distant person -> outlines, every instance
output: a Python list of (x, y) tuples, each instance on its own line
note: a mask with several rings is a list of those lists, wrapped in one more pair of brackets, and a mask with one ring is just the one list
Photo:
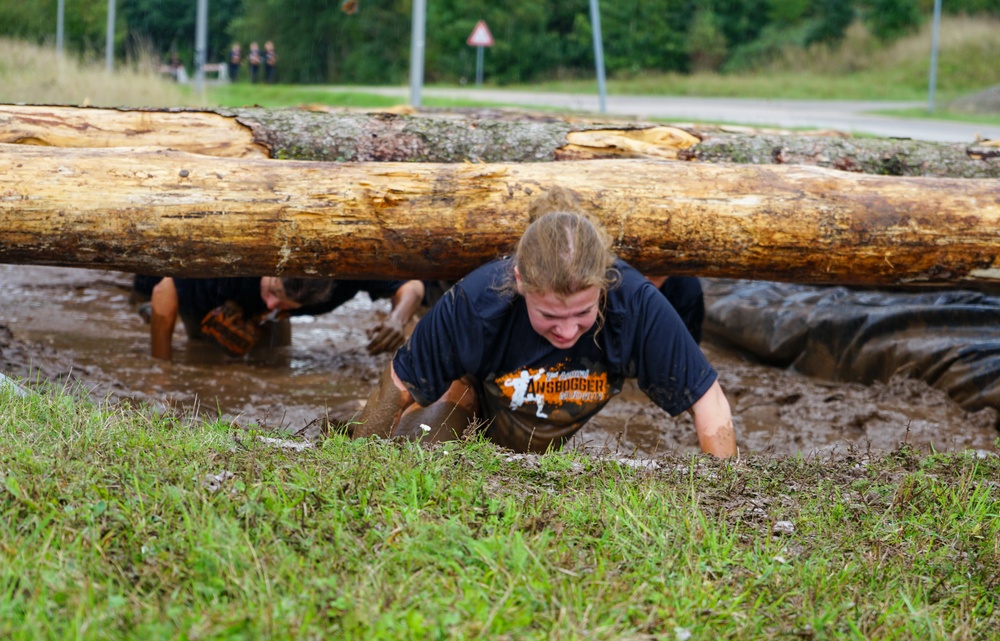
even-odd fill
[(371, 354), (393, 351), (403, 344), (405, 326), (422, 303), (425, 289), (421, 281), (344, 280), (266, 277), (208, 278), (167, 278), (160, 279), (153, 288), (150, 304), (151, 356), (169, 361), (172, 356), (172, 336), (179, 315), (190, 339), (211, 339), (232, 355), (242, 355), (258, 344), (276, 347), (289, 344), (291, 336), (287, 316), (324, 314), (335, 309), (363, 290), (374, 300), (385, 297), (391, 298), (392, 310), (387, 318), (368, 330), (369, 343), (366, 348)]
[(175, 82), (183, 82), (186, 78), (186, 73), (180, 60), (179, 55), (176, 51), (171, 51), (169, 67), (171, 76)]
[(250, 44), (247, 58), (250, 74), (251, 83), (257, 83), (259, 77), (262, 58), (258, 43), (255, 41)]
[(227, 62), (227, 69), (230, 82), (236, 82), (237, 80), (242, 59), (241, 47), (239, 43), (233, 43), (229, 52)]
[(272, 41), (269, 40), (265, 42), (264, 60), (265, 70), (265, 79), (267, 83), (272, 84), (275, 82), (276, 74), (276, 67), (277, 57), (274, 45)]

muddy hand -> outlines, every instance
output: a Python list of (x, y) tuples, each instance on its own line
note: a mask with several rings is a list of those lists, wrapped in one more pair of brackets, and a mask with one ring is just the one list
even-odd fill
[(368, 354), (376, 354), (394, 351), (404, 344), (405, 340), (402, 323), (396, 319), (388, 318), (383, 322), (371, 328), (367, 331), (367, 335), (370, 341), (367, 347)]

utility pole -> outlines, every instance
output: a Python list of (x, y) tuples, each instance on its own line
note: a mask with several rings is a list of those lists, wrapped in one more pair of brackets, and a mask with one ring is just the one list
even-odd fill
[(935, 0), (934, 5), (933, 17), (932, 40), (929, 85), (928, 112), (933, 113), (935, 108), (934, 97), (936, 84), (939, 32), (941, 9), (941, 0)]
[(426, 0), (413, 0), (412, 17), (411, 51), (410, 70), (410, 104), (414, 107), (421, 107), (421, 94), (424, 72), (426, 8)]
[(208, 0), (198, 0), (197, 4), (196, 25), (195, 58), (194, 62), (195, 82), (195, 90), (197, 95), (202, 96), (204, 88), (204, 66), (206, 61), (207, 41), (207, 30)]
[(590, 10), (592, 26), (595, 63), (599, 95), (599, 101), (600, 113), (606, 113), (606, 93), (604, 60), (601, 27), (598, 0), (590, 0)]
[(65, 0), (58, 0), (57, 7), (57, 18), (56, 45), (57, 57), (61, 59), (63, 52), (64, 28), (64, 18)]
[(112, 73), (114, 65), (114, 36), (116, 0), (108, 0), (107, 21), (106, 52), (106, 70)]

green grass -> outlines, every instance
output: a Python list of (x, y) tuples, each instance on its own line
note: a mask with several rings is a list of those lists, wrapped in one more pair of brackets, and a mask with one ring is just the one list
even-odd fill
[(99, 62), (95, 57), (76, 58), (70, 55), (59, 57), (53, 47), (42, 47), (0, 36), (0, 103), (85, 105), (107, 107), (130, 106), (189, 106), (198, 102), (187, 88), (167, 80), (152, 70), (150, 63), (119, 65), (113, 74), (106, 71), (103, 61)]
[[(0, 390), (0, 637), (12, 639), (193, 639), (446, 638), (587, 639), (663, 638), (970, 639), (999, 635), (1000, 509), (996, 489), (1000, 461), (967, 453), (921, 456), (904, 447), (887, 457), (854, 456), (845, 460), (753, 459), (734, 464), (699, 458), (662, 460), (654, 471), (571, 453), (515, 458), (480, 440), (433, 448), (331, 437), (316, 448), (298, 452), (265, 445), (253, 431), (217, 422), (158, 416), (146, 409), (98, 404), (54, 390), (20, 399)], [(773, 525), (790, 521), (795, 531), (776, 535)]]
[(936, 108), (934, 112), (930, 112), (925, 108), (906, 109), (896, 110), (879, 110), (871, 113), (908, 118), (927, 119), (933, 119), (985, 124), (986, 125), (1000, 125), (1000, 115), (977, 114), (957, 113), (946, 110), (941, 110)]
[(217, 106), (235, 107), (256, 105), (271, 108), (278, 108), (312, 104), (342, 107), (390, 107), (405, 102), (395, 98), (361, 91), (355, 92), (331, 91), (320, 86), (298, 85), (277, 85), (235, 83), (226, 85), (216, 85), (208, 88), (208, 99)]
[[(255, 105), (268, 108), (281, 108), (305, 105), (318, 105), (340, 108), (378, 108), (401, 107), (407, 104), (409, 98), (391, 97), (368, 92), (361, 88), (356, 91), (344, 91), (342, 86), (332, 90), (323, 86), (301, 85), (266, 85), (237, 83), (228, 85), (216, 85), (208, 88), (207, 97), (212, 104), (223, 107), (238, 107)], [(491, 107), (514, 106), (509, 104), (460, 99), (446, 99), (429, 96), (424, 96), (421, 102), (428, 107)]]

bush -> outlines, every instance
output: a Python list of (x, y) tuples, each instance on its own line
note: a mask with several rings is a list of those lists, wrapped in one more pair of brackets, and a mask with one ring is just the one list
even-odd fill
[(916, 0), (871, 0), (865, 12), (865, 22), (872, 34), (880, 40), (887, 41), (895, 39), (915, 30), (920, 26), (922, 19)]
[(691, 70), (695, 72), (718, 71), (727, 55), (727, 45), (726, 38), (720, 29), (716, 15), (710, 10), (701, 10), (696, 14), (688, 35), (687, 46), (691, 64)]

